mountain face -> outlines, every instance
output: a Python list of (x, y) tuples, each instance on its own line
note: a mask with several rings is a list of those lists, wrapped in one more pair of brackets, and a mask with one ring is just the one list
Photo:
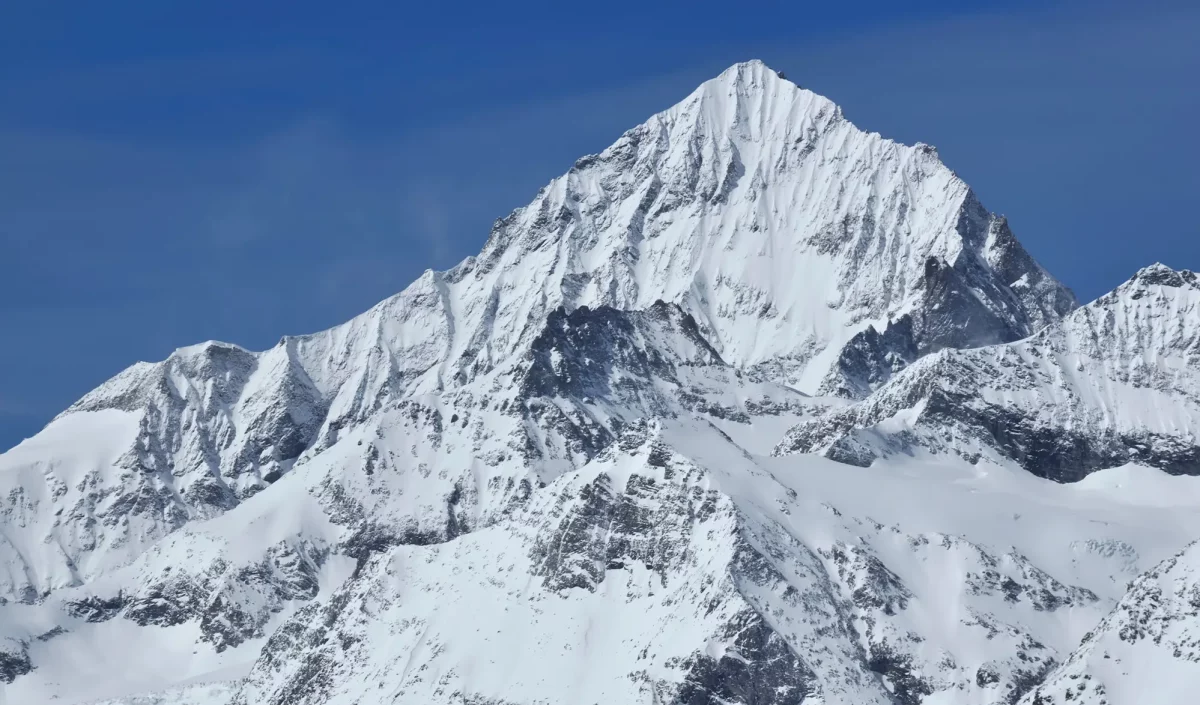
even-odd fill
[(1089, 632), (1063, 665), (1021, 700), (1021, 705), (1053, 705), (1070, 702), (1086, 705), (1143, 702), (1187, 702), (1195, 698), (1196, 683), (1200, 683), (1200, 543), (1193, 543), (1132, 582), (1117, 606), (1096, 628)]
[[(643, 309), (659, 299), (680, 304), (726, 361), (741, 368), (760, 368), (803, 391), (864, 392), (903, 364), (899, 358), (856, 365), (858, 356), (843, 361), (847, 342), (898, 319), (914, 330), (887, 342), (912, 347), (915, 356), (947, 346), (964, 347), (1016, 340), (1057, 319), (1077, 305), (1072, 294), (1037, 265), (1014, 238), (1004, 219), (990, 215), (928, 145), (906, 147), (854, 127), (833, 103), (784, 80), (759, 62), (734, 66), (677, 105), (627, 133), (601, 154), (580, 159), (567, 174), (551, 182), (528, 206), (497, 222), (482, 252), (440, 278), (462, 299), (473, 301), (455, 321), (460, 333), (448, 354), (460, 375), (521, 343), (529, 320), (540, 320), (551, 308), (606, 305), (621, 309)], [(535, 288), (511, 278), (518, 271), (543, 283)], [(857, 345), (886, 356), (880, 348), (862, 340)], [(477, 341), (489, 341), (482, 360)]]
[(1200, 281), (1194, 273), (1155, 265), (1142, 270), (1119, 288), (1019, 342), (968, 350), (948, 349), (920, 360), (862, 402), (803, 423), (789, 431), (775, 452), (818, 452), (847, 463), (868, 464), (881, 455), (922, 451), (955, 453), (976, 463), (983, 456), (995, 462), (1010, 460), (1037, 475), (1060, 481), (1074, 481), (1093, 471), (1137, 461), (1172, 474), (1200, 475)]
[[(496, 222), (482, 252), (445, 272), (427, 272), (407, 289), (343, 325), (257, 353), (212, 341), (121, 372), (0, 459), (0, 683), (11, 702), (233, 704), (397, 703), (499, 705), (572, 702), (801, 704), (1042, 703), (1074, 699), (1085, 676), (1099, 702), (1134, 703), (1137, 679), (1169, 669), (1159, 651), (1183, 652), (1197, 624), (1181, 547), (1199, 536), (1200, 300), (1196, 275), (1155, 265), (1086, 307), (1041, 267), (928, 146), (906, 147), (854, 127), (835, 105), (753, 62), (737, 65), (552, 182), (527, 206)], [(1158, 625), (1116, 670), (1097, 663), (1095, 653), (1144, 616)]]

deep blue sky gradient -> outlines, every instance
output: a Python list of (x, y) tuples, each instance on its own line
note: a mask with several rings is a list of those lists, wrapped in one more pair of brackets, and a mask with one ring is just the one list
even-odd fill
[(1088, 300), (1116, 286), (1140, 266), (1158, 260), (1178, 268), (1200, 268), (1199, 178), (1200, 10), (1191, 3), (894, 3), (853, 3), (296, 3), (2, 3), (0, 9), (0, 448), (19, 442), (92, 387), (136, 360), (159, 360), (180, 346), (212, 338), (265, 348), (285, 334), (310, 332), (341, 322), (400, 289), (427, 267), (444, 268), (479, 249), (493, 220), (528, 201), (542, 184), (736, 61), (759, 57), (798, 82), (835, 100), (857, 125), (903, 141), (932, 143), (992, 209), (1008, 215), (1017, 236), (1052, 271)]

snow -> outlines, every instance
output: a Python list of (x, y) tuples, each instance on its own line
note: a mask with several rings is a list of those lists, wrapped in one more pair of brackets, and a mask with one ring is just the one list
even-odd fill
[[(205, 676), (215, 671), (240, 677), (248, 672), (256, 655), (256, 649), (247, 649), (230, 668), (228, 655), (221, 659), (195, 650), (199, 632), (193, 624), (155, 630), (161, 633), (147, 633), (147, 629), (123, 620), (115, 620), (101, 624), (81, 626), (70, 634), (34, 647), (31, 656), (46, 666), (39, 666), (33, 677), (23, 678), (6, 687), (13, 703), (53, 702), (65, 705), (101, 698), (122, 696), (167, 688), (200, 675)], [(138, 664), (139, 668), (131, 669), (129, 664)], [(62, 693), (72, 693), (63, 697), (55, 697)]]
[(1099, 471), (1074, 484), (1075, 488), (1119, 497), (1126, 503), (1167, 508), (1200, 506), (1200, 477), (1190, 476), (1171, 476), (1156, 468), (1143, 466), (1131, 463), (1126, 465)]
[[(1200, 436), (1200, 289), (1193, 275), (1160, 267), (1149, 273), (1145, 269), (1116, 290), (1072, 312), (1029, 338), (1006, 344), (966, 350), (946, 349), (917, 361), (859, 403), (798, 424), (779, 446), (779, 452), (806, 451), (836, 455), (854, 447), (865, 458), (910, 451), (914, 444), (930, 450), (995, 461), (1018, 460), (1031, 472), (1060, 479), (1078, 479), (1091, 471), (1131, 463), (1154, 465), (1175, 473), (1195, 472), (1191, 452)], [(1039, 452), (1028, 458), (1025, 447), (1041, 443)], [(1077, 450), (1080, 445), (1091, 445), (1086, 454)], [(1055, 454), (1069, 458), (1067, 468)]]
[(1196, 683), (1200, 682), (1200, 624), (1197, 619), (1200, 598), (1200, 544), (1193, 543), (1132, 581), (1126, 594), (1114, 610), (1084, 638), (1078, 648), (1032, 692), (1022, 699), (1022, 705), (1057, 704), (1070, 701), (1111, 705), (1135, 705), (1139, 703), (1188, 703), (1194, 700)]
[[(1060, 654), (1067, 653), (1123, 594), (1125, 581), (1168, 555), (1177, 536), (1200, 533), (1200, 506), (1132, 503), (1112, 482), (1062, 486), (1014, 469), (984, 473), (959, 459), (879, 463), (869, 468), (848, 467), (816, 456), (770, 457), (770, 446), (738, 447), (705, 430), (705, 421), (666, 422), (656, 434), (677, 454), (674, 468), (706, 468), (702, 477), (688, 477), (701, 492), (716, 491), (737, 518), (762, 537), (779, 531), (817, 552), (828, 546), (851, 546), (879, 557), (912, 593), (899, 632), (917, 633), (935, 650), (917, 652), (934, 663), (948, 653), (963, 667), (1010, 658), (1017, 643), (968, 626), (975, 614), (1002, 613), (1005, 623)], [(556, 481), (524, 517), (432, 547), (399, 547), (373, 567), (369, 583), (349, 589), (355, 604), (338, 627), (369, 648), (341, 658), (335, 689), (320, 702), (429, 702), (440, 687), (506, 701), (533, 702), (571, 691), (626, 702), (651, 702), (642, 681), (624, 679), (624, 673), (645, 671), (651, 680), (680, 677), (652, 665), (686, 657), (698, 645), (710, 655), (729, 648), (707, 636), (717, 629), (712, 617), (684, 616), (698, 598), (690, 596), (732, 561), (733, 545), (710, 539), (692, 546), (691, 559), (662, 576), (637, 563), (608, 571), (595, 591), (550, 592), (529, 577), (538, 573), (528, 546), (551, 531), (540, 523), (556, 515), (544, 505), (604, 476), (616, 487), (630, 486), (637, 477), (651, 476), (666, 494), (675, 486), (661, 468), (646, 467), (637, 451), (597, 461)], [(1098, 600), (1049, 611), (972, 591), (966, 582), (988, 555), (998, 558), (997, 570), (1027, 580), (1050, 575), (1068, 585), (1085, 585), (1098, 592)], [(884, 696), (868, 683), (842, 683), (827, 670), (828, 702), (872, 702)], [(749, 587), (726, 607), (733, 612), (757, 600), (787, 610), (775, 591)], [(1194, 488), (1194, 478), (1162, 476), (1159, 489)], [(266, 692), (268, 670), (252, 673), (250, 700)], [(679, 538), (728, 535), (728, 528), (698, 526)], [(986, 702), (953, 687), (949, 702)], [(652, 644), (658, 658), (634, 658), (646, 644)], [(834, 669), (850, 657), (831, 655), (826, 667)], [(640, 506), (660, 507), (659, 500), (642, 498)], [(673, 529), (663, 526), (663, 539), (674, 541)], [(799, 622), (809, 619), (799, 612), (789, 618)]]
[[(69, 473), (62, 476), (63, 481), (72, 484), (79, 480), (79, 469), (102, 467), (115, 461), (128, 447), (136, 437), (138, 420), (136, 414), (114, 409), (96, 411), (65, 416), (55, 420), (33, 438), (27, 439), (9, 451), (0, 455), (0, 474), (19, 473), (35, 467), (43, 467), (44, 471)], [(45, 462), (48, 457), (53, 459), (52, 463)]]

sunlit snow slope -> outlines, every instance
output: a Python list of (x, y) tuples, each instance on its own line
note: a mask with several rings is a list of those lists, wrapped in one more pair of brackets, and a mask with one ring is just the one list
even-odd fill
[(1033, 473), (1058, 480), (1076, 480), (1095, 470), (1138, 461), (1174, 474), (1200, 474), (1200, 280), (1194, 272), (1177, 272), (1158, 264), (1142, 269), (1124, 285), (1020, 342), (968, 350), (945, 350), (921, 360), (861, 402), (799, 425), (788, 433), (776, 452), (819, 452), (845, 462), (868, 464), (881, 455), (912, 452), (916, 447), (935, 452), (953, 452), (969, 459), (1013, 460)]

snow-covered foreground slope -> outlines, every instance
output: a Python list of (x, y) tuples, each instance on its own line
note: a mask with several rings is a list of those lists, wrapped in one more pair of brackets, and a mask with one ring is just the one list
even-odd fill
[(1065, 703), (1084, 705), (1136, 705), (1142, 703), (1182, 703), (1195, 702), (1200, 684), (1200, 543), (1194, 543), (1134, 580), (1116, 608), (1094, 629), (1088, 633), (1064, 665), (1021, 701), (1021, 705), (1057, 705)]
[(897, 464), (861, 470), (818, 458), (779, 460), (753, 454), (694, 419), (629, 429), (617, 444), (588, 466), (556, 480), (513, 519), (443, 545), (398, 547), (371, 560), (361, 577), (324, 603), (307, 608), (275, 633), (234, 703), (509, 702), (983, 703), (1012, 702), (1059, 663), (1123, 592), (1125, 582), (1154, 562), (1179, 533), (1200, 532), (1200, 485), (1195, 478), (1168, 478), (1151, 469), (1126, 469), (1172, 491), (1160, 505), (1127, 500), (1118, 486), (1059, 486), (1007, 468), (985, 475), (963, 462)]
[[(1180, 535), (1200, 535), (1200, 480), (1136, 466), (1098, 472), (1083, 483), (1062, 486), (1009, 467), (983, 471), (958, 459), (886, 462), (862, 469), (813, 456), (777, 458), (766, 455), (780, 424), (690, 417), (627, 425), (615, 443), (579, 469), (564, 473), (500, 521), (445, 541), (409, 541), (372, 553), (358, 565), (342, 563), (338, 577), (355, 576), (270, 627), (271, 635), (225, 657), (200, 635), (153, 623), (137, 629), (126, 614), (37, 642), (32, 658), (82, 656), (67, 670), (113, 687), (141, 687), (244, 670), (258, 657), (244, 684), (216, 690), (204, 703), (513, 702), (767, 702), (888, 703), (899, 691), (902, 702), (1009, 703), (1061, 663), (1122, 596), (1127, 582), (1166, 556)], [(241, 559), (235, 537), (316, 536), (331, 527), (314, 520), (299, 500), (280, 491), (302, 479), (299, 473), (224, 516), (175, 534), (173, 550), (197, 556), (199, 537), (229, 541), (220, 551), (231, 564)], [(149, 653), (177, 643), (180, 658), (156, 657), (168, 670), (149, 672), (126, 651), (100, 661), (98, 643), (79, 649), (80, 633), (117, 624), (108, 639), (137, 639)], [(70, 683), (65, 672), (40, 667), (7, 688), (16, 702), (38, 702)], [(283, 506), (261, 506), (278, 492)]]
[(1194, 273), (1156, 265), (1143, 269), (1125, 284), (1027, 339), (1015, 343), (969, 350), (944, 350), (913, 365), (862, 402), (799, 425), (788, 433), (776, 452), (819, 452), (847, 463), (866, 464), (883, 455), (912, 452), (915, 448), (956, 453), (969, 459), (1012, 460), (1035, 474), (1063, 481), (1076, 480), (1097, 469), (1139, 461), (1175, 474), (1200, 474), (1200, 278)]
[[(1099, 669), (1090, 655), (1128, 609), (1174, 568), (1154, 568), (1200, 535), (1200, 479), (1195, 477), (1198, 320), (1195, 274), (1154, 267), (1082, 309), (927, 146), (906, 147), (854, 128), (834, 105), (753, 62), (737, 65), (549, 184), (532, 203), (497, 222), (482, 252), (447, 272), (428, 272), (406, 290), (341, 326), (257, 353), (217, 342), (181, 349), (161, 363), (135, 365), (87, 395), (34, 437), (0, 457), (0, 691), (9, 702), (168, 705), (664, 703), (997, 704), (1058, 694), (1074, 673), (1098, 673), (1111, 695), (1161, 673), (1156, 647), (1140, 646), (1124, 670)], [(1195, 630), (1173, 586), (1170, 634)]]

